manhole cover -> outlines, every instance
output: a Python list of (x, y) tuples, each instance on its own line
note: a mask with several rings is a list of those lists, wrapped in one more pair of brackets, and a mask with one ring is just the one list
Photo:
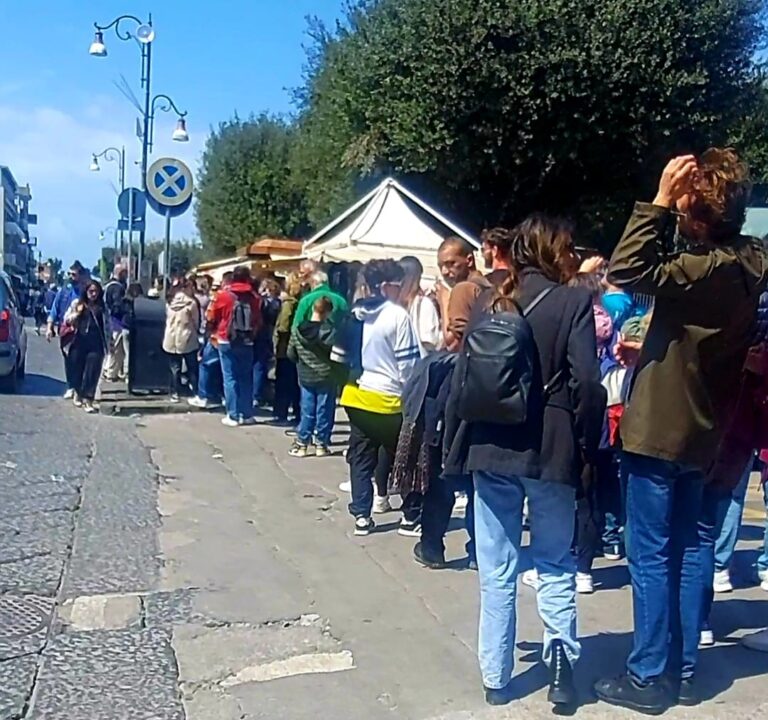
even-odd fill
[(47, 627), (50, 619), (50, 614), (32, 599), (9, 597), (0, 597), (0, 635), (6, 639), (20, 638), (32, 635)]

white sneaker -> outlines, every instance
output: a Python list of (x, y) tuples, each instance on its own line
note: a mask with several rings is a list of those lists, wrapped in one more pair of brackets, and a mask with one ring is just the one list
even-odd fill
[(715, 645), (715, 641), (713, 632), (710, 628), (706, 630), (702, 630), (700, 634), (700, 647), (711, 647)]
[(347, 480), (340, 483), (338, 487), (340, 491), (351, 494), (352, 487), (351, 485), (351, 481)]
[(171, 393), (169, 399), (170, 403), (175, 404), (177, 404), (181, 402), (180, 397), (178, 393)]
[(74, 398), (75, 393), (74, 389), (70, 388), (65, 391), (63, 398), (68, 400)]
[(375, 522), (370, 518), (364, 518), (356, 518), (355, 523), (354, 536), (368, 536), (375, 528)]
[(232, 418), (228, 416), (226, 416), (221, 419), (221, 423), (225, 426), (233, 428), (239, 427), (239, 424), (237, 420)]
[(731, 582), (729, 570), (726, 569), (721, 571), (716, 571), (714, 575), (713, 586), (714, 593), (729, 593), (733, 591), (733, 586)]
[(257, 424), (256, 419), (252, 417), (248, 418), (241, 418), (243, 417), (239, 418), (238, 423), (241, 426), (253, 426)]
[(79, 396), (75, 393), (73, 395), (73, 402), (74, 406), (80, 408), (83, 406), (83, 402)]
[(527, 586), (537, 591), (539, 587), (540, 582), (536, 568), (525, 571), (520, 577), (522, 583)]
[(594, 591), (593, 575), (586, 573), (576, 573), (576, 592), (580, 594), (592, 594)]
[(188, 399), (187, 403), (191, 406), (203, 409), (207, 409), (208, 405), (207, 402), (208, 401), (196, 396)]
[(741, 643), (745, 648), (757, 651), (768, 653), (768, 629), (744, 637), (741, 641)]
[(757, 574), (760, 582), (760, 586), (762, 590), (768, 591), (768, 570), (758, 570)]
[(375, 495), (373, 505), (373, 514), (382, 514), (387, 513), (392, 511), (393, 509), (390, 503), (388, 496), (380, 497)]
[(83, 403), (83, 407), (86, 413), (91, 414), (93, 414), (97, 412), (97, 410), (93, 403), (89, 401), (84, 401)]
[(455, 492), (455, 498), (454, 509), (459, 510), (466, 510), (468, 503), (468, 496), (466, 492)]

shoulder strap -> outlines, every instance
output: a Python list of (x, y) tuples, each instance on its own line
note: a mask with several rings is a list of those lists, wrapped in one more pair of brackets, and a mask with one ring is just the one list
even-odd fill
[(550, 286), (541, 291), (527, 307), (522, 311), (522, 315), (525, 317), (529, 316), (542, 301), (553, 291), (556, 286)]

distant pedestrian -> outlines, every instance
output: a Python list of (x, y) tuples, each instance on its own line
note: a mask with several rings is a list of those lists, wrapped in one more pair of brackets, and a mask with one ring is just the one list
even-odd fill
[(274, 355), (273, 333), (279, 314), (281, 305), (279, 284), (272, 278), (266, 278), (259, 283), (258, 292), (261, 302), (261, 309), (262, 323), (254, 341), (254, 366), (253, 370), (254, 380), (254, 403), (257, 408), (265, 403), (268, 384), (268, 378)]
[(239, 265), (233, 273), (232, 282), (217, 293), (209, 312), (209, 319), (217, 338), (223, 375), (225, 400), (227, 414), (222, 420), (223, 424), (230, 427), (253, 424), (253, 344), (256, 334), (262, 323), (261, 314), (261, 300), (253, 290), (249, 268)]
[(330, 356), (335, 336), (335, 330), (328, 320), (334, 307), (328, 297), (320, 297), (315, 301), (311, 318), (293, 329), (288, 351), (288, 358), (297, 364), (301, 396), (301, 419), (296, 440), (288, 453), (295, 457), (306, 457), (309, 444), (315, 441), (315, 454), (319, 457), (328, 455), (335, 415), (337, 391), (336, 364), (331, 361)]
[(186, 366), (187, 378), (194, 397), (197, 393), (198, 377), (198, 361), (199, 339), (198, 335), (201, 322), (200, 307), (195, 297), (195, 286), (190, 280), (183, 280), (171, 290), (166, 312), (166, 325), (163, 343), (163, 349), (169, 356), (171, 379), (170, 398), (172, 402), (179, 402), (183, 390), (182, 375), (183, 365)]
[(275, 375), (274, 420), (276, 424), (288, 424), (289, 409), (293, 411), (296, 425), (300, 418), (300, 394), (296, 364), (288, 356), (288, 346), (290, 341), (292, 323), (302, 289), (301, 279), (298, 274), (290, 274), (286, 281), (285, 290), (282, 296), (282, 301), (273, 336), (276, 362)]
[(73, 301), (64, 318), (64, 324), (72, 329), (73, 335), (68, 352), (71, 377), (74, 389), (73, 397), (75, 406), (82, 407), (89, 413), (95, 412), (94, 401), (104, 359), (109, 350), (112, 341), (109, 316), (106, 309), (102, 287), (97, 281), (90, 280), (79, 298)]
[(408, 311), (415, 330), (422, 354), (432, 352), (441, 348), (442, 342), (441, 322), (436, 303), (430, 297), (426, 297), (422, 291), (421, 286), (423, 267), (417, 257), (407, 256), (398, 261), (404, 273), (399, 299), (400, 304)]
[(68, 347), (72, 339), (71, 335), (72, 329), (64, 326), (65, 315), (75, 300), (79, 299), (89, 279), (89, 273), (79, 261), (75, 261), (69, 269), (69, 275), (68, 280), (65, 284), (57, 293), (52, 303), (48, 318), (48, 326), (46, 336), (49, 343), (58, 333), (60, 342), (60, 348), (63, 356), (67, 389), (64, 395), (65, 399), (73, 399), (75, 392), (75, 384), (71, 369)]
[(125, 299), (127, 287), (127, 270), (122, 265), (118, 264), (114, 267), (111, 279), (104, 287), (105, 302), (110, 318), (113, 350), (107, 356), (104, 366), (104, 379), (114, 382), (127, 378), (127, 355), (126, 350), (128, 329), (125, 320)]

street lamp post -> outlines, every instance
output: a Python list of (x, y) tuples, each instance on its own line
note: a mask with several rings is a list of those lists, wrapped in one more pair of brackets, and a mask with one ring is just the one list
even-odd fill
[[(90, 168), (92, 172), (100, 172), (99, 158), (103, 158), (108, 161), (118, 163), (118, 181), (121, 194), (125, 189), (125, 171), (126, 167), (125, 158), (125, 146), (120, 149), (113, 147), (108, 147), (100, 153), (93, 153)], [(120, 252), (122, 252), (124, 241), (123, 229), (119, 231), (120, 243)]]
[[(153, 98), (151, 92), (152, 46), (155, 36), (151, 14), (146, 23), (135, 16), (126, 14), (118, 17), (105, 26), (94, 22), (95, 34), (89, 52), (96, 57), (107, 57), (107, 50), (104, 40), (104, 32), (113, 28), (117, 37), (122, 41), (137, 40), (141, 49), (141, 86), (144, 91), (143, 109), (139, 107), (142, 117), (141, 188), (146, 192), (146, 178), (149, 154), (152, 150), (154, 115), (156, 110), (168, 112), (172, 109), (178, 114), (178, 121), (172, 137), (174, 141), (187, 142), (189, 138), (186, 128), (186, 112), (180, 112), (174, 102), (166, 95), (158, 95)], [(143, 259), (145, 242), (145, 231), (141, 230), (139, 238), (138, 269), (139, 273)], [(132, 31), (121, 27), (124, 22), (136, 23), (136, 28)]]

